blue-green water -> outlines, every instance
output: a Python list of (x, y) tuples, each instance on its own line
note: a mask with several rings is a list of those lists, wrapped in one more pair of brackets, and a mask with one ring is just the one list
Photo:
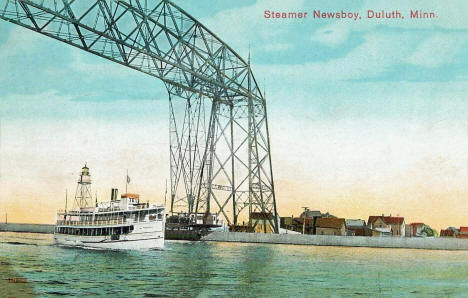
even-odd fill
[[(0, 296), (17, 295), (34, 295), (47, 297), (56, 295), (77, 296), (138, 297), (171, 296), (296, 296), (451, 296), (468, 296), (468, 252), (390, 249), (323, 247), (305, 246), (188, 242), (167, 242), (164, 251), (103, 251), (65, 248), (53, 246), (51, 235), (0, 233)], [(5, 279), (16, 276), (27, 277), (28, 284), (9, 284)]]

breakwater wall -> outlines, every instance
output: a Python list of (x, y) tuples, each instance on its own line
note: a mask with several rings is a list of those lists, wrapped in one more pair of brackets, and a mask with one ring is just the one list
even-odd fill
[(13, 223), (4, 224), (6, 223), (0, 223), (0, 232), (17, 232), (38, 233), (53, 234), (55, 225), (49, 224), (35, 224)]
[(288, 244), (301, 245), (332, 246), (361, 247), (390, 248), (425, 249), (439, 250), (468, 250), (468, 239), (446, 238), (417, 238), (383, 237), (340, 236), (309, 235), (295, 234), (272, 234), (250, 233), (228, 232), (214, 232), (205, 236), (200, 240), (205, 241), (234, 242), (255, 243)]

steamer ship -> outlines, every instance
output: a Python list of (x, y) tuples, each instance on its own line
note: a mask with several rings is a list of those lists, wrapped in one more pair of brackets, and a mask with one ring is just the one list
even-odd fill
[[(59, 245), (97, 249), (162, 249), (164, 245), (165, 213), (164, 206), (153, 205), (148, 202), (142, 204), (138, 194), (124, 192), (118, 199), (118, 189), (112, 189), (110, 201), (98, 203), (96, 197), (96, 202), (92, 206), (91, 185), (91, 179), (89, 168), (85, 165), (81, 170), (76, 191), (74, 204), (78, 207), (74, 210), (67, 211), (66, 202), (64, 211), (58, 211), (54, 237), (55, 242)], [(127, 185), (129, 180), (127, 173)]]

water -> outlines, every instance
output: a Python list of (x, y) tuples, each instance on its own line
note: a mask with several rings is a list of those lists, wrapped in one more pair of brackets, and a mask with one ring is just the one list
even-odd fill
[[(201, 296), (352, 296), (356, 295), (371, 296), (468, 296), (468, 252), (395, 249), (351, 248), (256, 244), (185, 242), (167, 241), (164, 251), (101, 251), (58, 247), (53, 245), (52, 235), (8, 233), (0, 233), (0, 297), (11, 295), (24, 296), (106, 296), (110, 297)], [(29, 283), (13, 284), (6, 281), (8, 277), (26, 277)]]

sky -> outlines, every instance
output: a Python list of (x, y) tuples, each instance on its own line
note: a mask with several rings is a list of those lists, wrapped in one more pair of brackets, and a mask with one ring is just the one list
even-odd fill
[[(242, 1), (186, 0), (174, 2), (199, 20), (246, 59), (250, 51), (253, 72), (261, 87), (265, 88), (269, 118), (272, 158), (278, 209), (281, 216), (299, 215), (302, 207), (329, 212), (340, 217), (367, 219), (369, 215), (390, 214), (404, 216), (407, 222), (424, 222), (436, 228), (468, 225), (468, 52), (468, 3), (464, 1), (290, 1), (248, 0)], [(168, 103), (166, 89), (159, 80), (9, 23), (0, 20), (0, 222), (6, 211), (11, 222), (54, 223), (56, 210), (64, 207), (65, 193), (74, 194), (79, 170), (86, 161), (91, 170), (94, 191), (102, 199), (110, 197), (110, 187), (124, 188), (127, 168), (132, 181), (128, 191), (139, 192), (144, 200), (164, 203), (165, 183), (169, 178)], [(310, 18), (314, 10), (333, 12), (359, 12), (363, 17), (359, 21)], [(264, 19), (264, 10), (309, 12), (309, 18), (296, 20)], [(404, 19), (366, 19), (365, 14), (369, 10), (398, 10), (408, 17)], [(439, 16), (434, 19), (409, 19), (409, 9), (433, 11)]]

